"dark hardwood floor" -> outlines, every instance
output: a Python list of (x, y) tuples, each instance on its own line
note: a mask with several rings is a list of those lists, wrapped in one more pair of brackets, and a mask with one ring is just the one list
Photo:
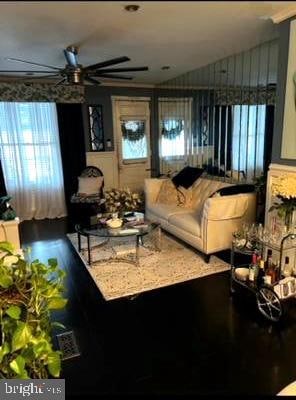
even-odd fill
[[(66, 292), (69, 301), (64, 311), (55, 313), (53, 318), (65, 324), (68, 330), (73, 328), (82, 356), (64, 361), (62, 377), (66, 379), (67, 398), (77, 397), (85, 399), (107, 397), (111, 395), (159, 395), (163, 397), (175, 395), (214, 395), (275, 395), (285, 386), (296, 379), (296, 309), (294, 299), (286, 303), (286, 311), (281, 322), (277, 324), (270, 324), (259, 314), (253, 297), (244, 295), (231, 297), (229, 293), (229, 273), (222, 273), (145, 293), (132, 300), (124, 299), (105, 302), (66, 236), (67, 220), (28, 221), (21, 223), (21, 238), (23, 247), (30, 246), (32, 250), (32, 257), (45, 261), (49, 258), (56, 257), (61, 267), (67, 271)], [(227, 252), (220, 257), (229, 258)]]

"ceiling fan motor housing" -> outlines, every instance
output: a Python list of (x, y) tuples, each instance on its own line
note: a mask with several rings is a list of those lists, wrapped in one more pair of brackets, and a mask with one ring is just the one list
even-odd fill
[(65, 76), (67, 79), (68, 83), (73, 84), (83, 84), (83, 69), (79, 67), (73, 68), (75, 67), (66, 66), (65, 71)]

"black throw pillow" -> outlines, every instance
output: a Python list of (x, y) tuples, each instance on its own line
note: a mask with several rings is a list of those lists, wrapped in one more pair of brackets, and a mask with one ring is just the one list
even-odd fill
[(175, 176), (172, 179), (172, 181), (176, 187), (182, 186), (186, 189), (187, 189), (203, 174), (204, 170), (205, 169), (187, 166), (186, 166)]
[(210, 196), (212, 197), (216, 194), (220, 194), (221, 196), (234, 195), (242, 193), (250, 193), (255, 191), (255, 186), (251, 184), (239, 184), (237, 185), (229, 186), (222, 188), (218, 190)]

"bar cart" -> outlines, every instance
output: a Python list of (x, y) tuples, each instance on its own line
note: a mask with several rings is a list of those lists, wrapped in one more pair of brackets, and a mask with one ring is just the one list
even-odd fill
[[(243, 287), (255, 295), (257, 306), (259, 311), (264, 317), (273, 322), (278, 322), (283, 314), (283, 309), (282, 302), (296, 297), (296, 280), (294, 276), (288, 279), (281, 279), (283, 264), (283, 259), (286, 254), (291, 254), (292, 252), (294, 266), (295, 268), (296, 256), (296, 234), (294, 233), (287, 234), (277, 243), (257, 238), (256, 243), (253, 248), (243, 246), (239, 248), (234, 240), (232, 244), (231, 255), (231, 277), (230, 288), (231, 294), (235, 294), (235, 284)], [(245, 267), (248, 268), (249, 264), (243, 264), (235, 265), (235, 257), (237, 254), (246, 255), (252, 255), (255, 250), (264, 258), (268, 249), (271, 249), (279, 254), (279, 279), (270, 285), (259, 285), (255, 282), (250, 282), (247, 278), (246, 280), (238, 279), (235, 272), (237, 268)]]

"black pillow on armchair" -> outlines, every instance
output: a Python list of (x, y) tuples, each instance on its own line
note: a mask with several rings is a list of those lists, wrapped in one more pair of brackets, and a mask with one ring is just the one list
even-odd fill
[(226, 196), (230, 195), (234, 195), (244, 193), (251, 193), (255, 191), (255, 185), (251, 184), (236, 184), (238, 185), (233, 185), (221, 188), (211, 195), (210, 197), (212, 197), (215, 195)]
[(182, 186), (183, 188), (187, 189), (204, 173), (204, 169), (202, 168), (198, 168), (194, 167), (186, 166), (175, 176), (172, 179), (172, 181), (176, 187)]

